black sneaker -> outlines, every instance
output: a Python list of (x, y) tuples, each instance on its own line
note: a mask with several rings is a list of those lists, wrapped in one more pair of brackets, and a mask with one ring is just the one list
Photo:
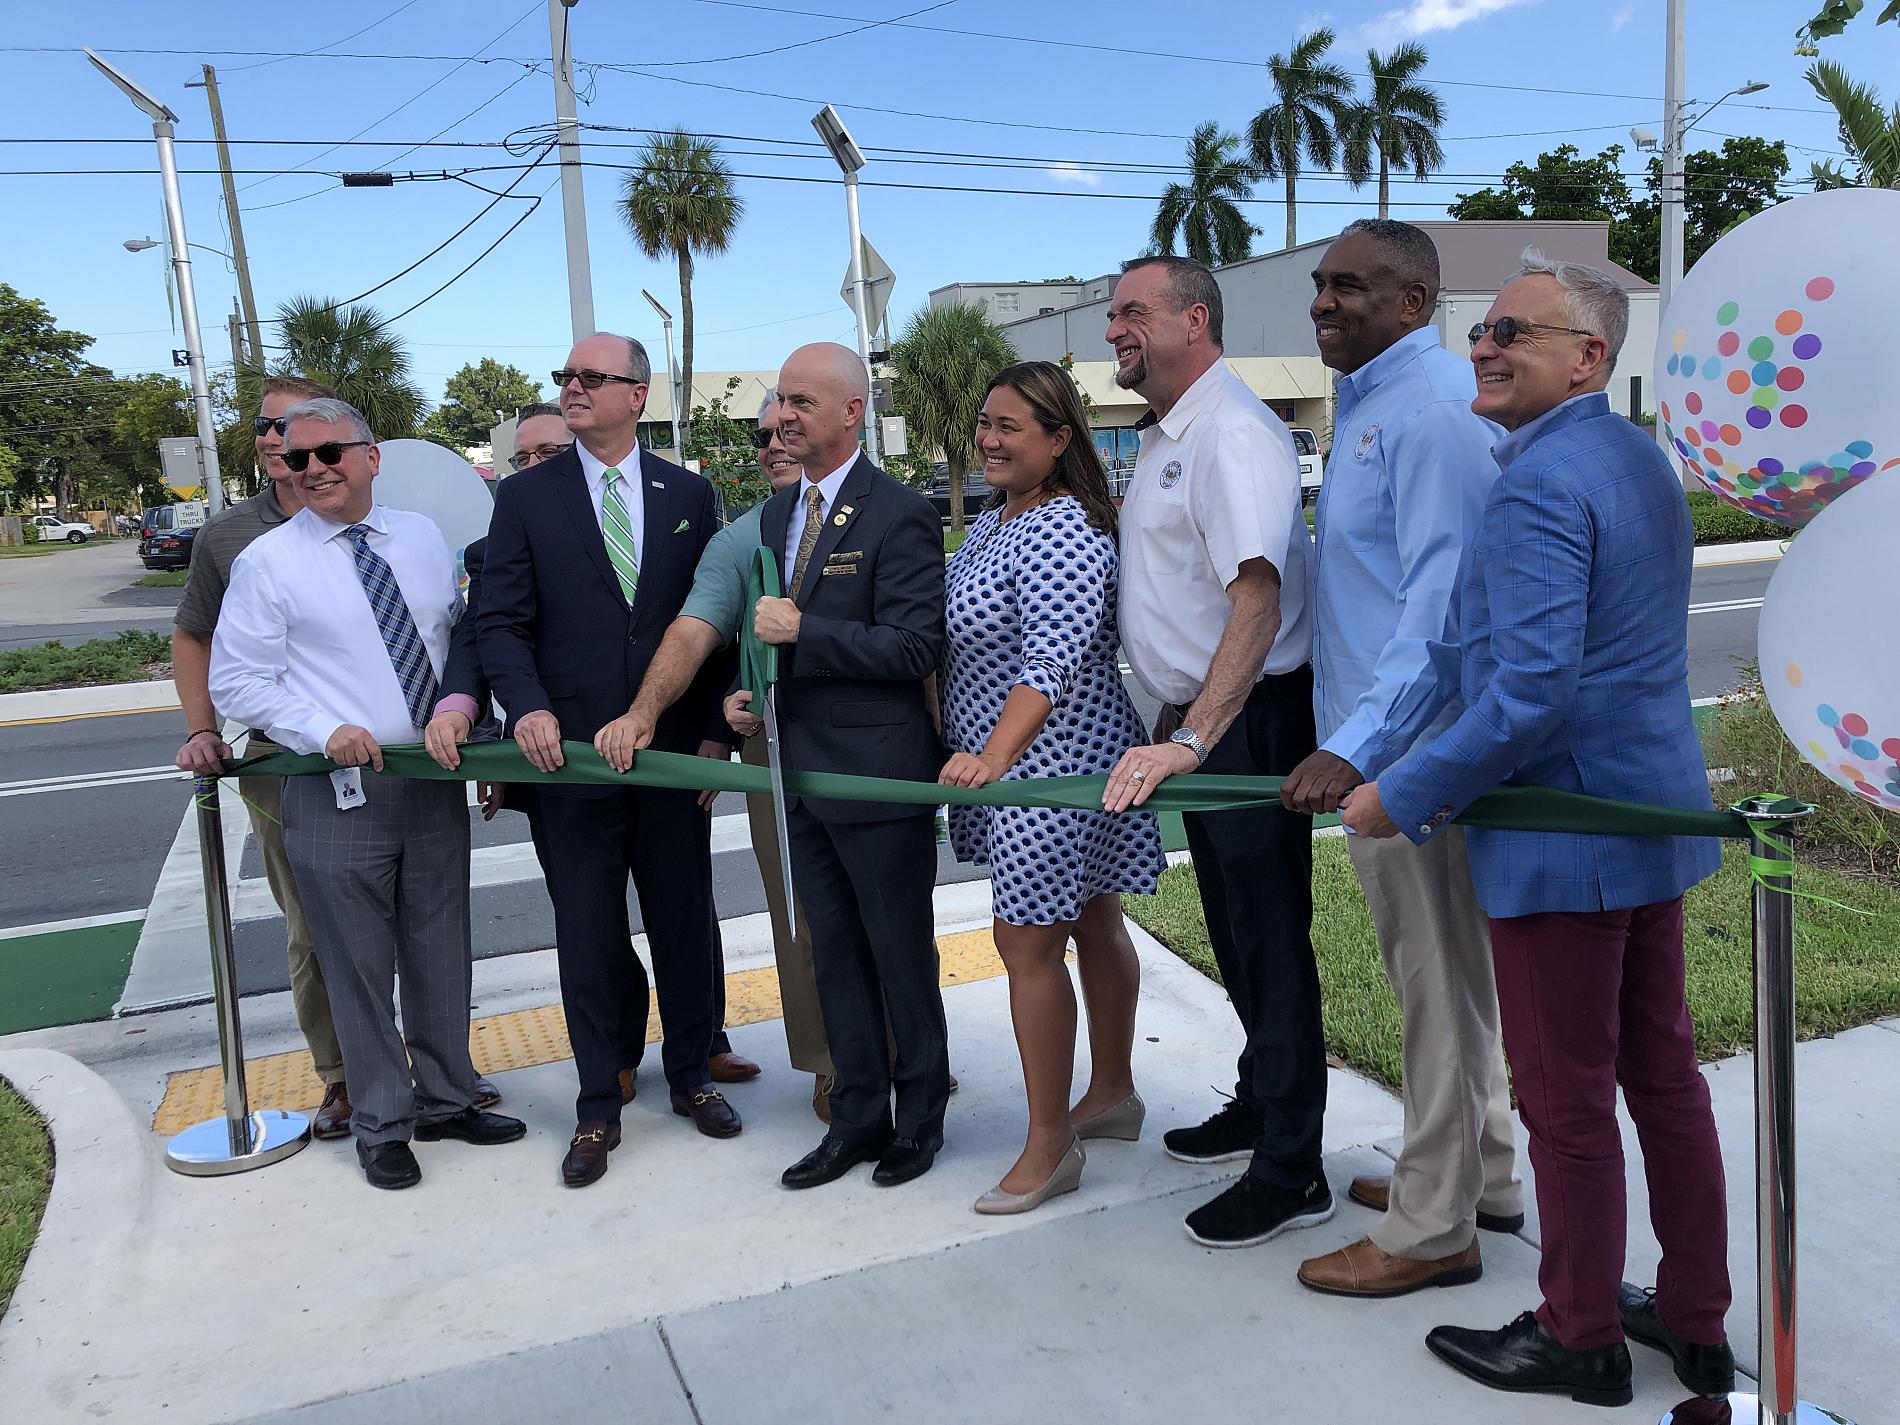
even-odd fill
[(1323, 1174), (1298, 1190), (1279, 1188), (1246, 1174), (1234, 1182), (1225, 1192), (1188, 1215), (1184, 1222), (1190, 1239), (1203, 1246), (1217, 1248), (1239, 1248), (1260, 1245), (1288, 1231), (1319, 1225), (1330, 1219), (1336, 1206)]
[(1199, 1164), (1210, 1164), (1251, 1159), (1260, 1134), (1259, 1118), (1237, 1099), (1230, 1099), (1205, 1122), (1195, 1127), (1168, 1130), (1163, 1136), (1164, 1148), (1170, 1156), (1180, 1161)]

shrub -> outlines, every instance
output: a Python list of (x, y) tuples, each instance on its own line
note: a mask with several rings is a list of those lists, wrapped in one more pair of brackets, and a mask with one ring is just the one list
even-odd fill
[(29, 545), (41, 542), (41, 532), (40, 527), (29, 520), (24, 520), (22, 524), (22, 543)]
[(1687, 495), (1694, 533), (1694, 542), (1698, 545), (1773, 539), (1786, 540), (1795, 532), (1790, 529), (1755, 517), (1708, 491), (1691, 491)]

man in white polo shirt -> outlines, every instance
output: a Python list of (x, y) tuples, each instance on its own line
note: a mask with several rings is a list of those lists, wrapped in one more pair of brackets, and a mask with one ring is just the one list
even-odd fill
[[(1111, 774), (1104, 801), (1110, 811), (1141, 805), (1161, 780), (1201, 769), (1224, 775), (1285, 775), (1316, 748), (1306, 593), (1309, 540), (1301, 513), (1297, 454), (1288, 430), (1222, 361), (1222, 293), (1201, 264), (1177, 257), (1143, 257), (1126, 264), (1107, 314), (1119, 385), (1138, 391), (1151, 405), (1121, 519), (1121, 637), (1127, 660), (1141, 684), (1164, 704), (1153, 744), (1131, 748)], [(1311, 938), (1311, 817), (1275, 805), (1184, 817), (1211, 945), (1245, 1036), (1234, 1098), (1202, 1124), (1163, 1135), (1170, 1156), (1194, 1163), (1251, 1160), (1248, 1173), (1185, 1219), (1190, 1237), (1206, 1246), (1247, 1247), (1330, 1218), (1335, 1206), (1320, 1164), (1326, 1082), (1318, 982)]]

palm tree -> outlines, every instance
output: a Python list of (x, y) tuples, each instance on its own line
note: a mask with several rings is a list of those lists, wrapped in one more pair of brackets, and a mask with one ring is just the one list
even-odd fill
[[(1872, 85), (1853, 81), (1839, 65), (1823, 60), (1808, 68), (1805, 76), (1816, 93), (1834, 109), (1838, 119), (1840, 137), (1857, 167), (1858, 186), (1900, 188), (1900, 104), (1883, 111), (1880, 95)], [(1831, 163), (1816, 166), (1824, 171), (1813, 176), (1829, 180), (1825, 186), (1848, 186), (1832, 181), (1844, 175)]]
[(1427, 50), (1416, 43), (1405, 43), (1384, 59), (1375, 51), (1367, 51), (1371, 88), (1364, 100), (1351, 108), (1341, 135), (1344, 173), (1355, 188), (1370, 180), (1375, 153), (1379, 192), (1378, 216), (1389, 216), (1389, 167), (1409, 168), (1420, 183), (1445, 162), (1437, 131), (1444, 121), (1444, 109), (1435, 91), (1417, 80), (1427, 61)]
[(651, 259), (673, 254), (678, 266), (681, 309), (681, 363), (677, 415), (683, 433), (691, 414), (695, 327), (692, 287), (695, 254), (724, 253), (745, 208), (735, 189), (732, 174), (715, 142), (677, 130), (653, 137), (639, 155), (638, 166), (625, 177), (619, 212), (637, 246)]
[(1256, 115), (1248, 130), (1249, 147), (1253, 164), (1262, 176), (1285, 178), (1286, 248), (1296, 245), (1296, 188), (1298, 175), (1307, 163), (1323, 170), (1332, 168), (1338, 158), (1339, 134), (1352, 108), (1352, 82), (1344, 69), (1322, 59), (1336, 37), (1324, 26), (1299, 39), (1287, 55), (1270, 57), (1267, 67), (1276, 100)]
[(976, 422), (991, 378), (1018, 358), (1012, 344), (979, 306), (959, 303), (921, 309), (910, 318), (903, 333), (890, 349), (890, 360), (896, 371), (894, 402), (905, 417), (911, 446), (919, 451), (940, 448), (948, 465), (951, 530), (964, 529), (963, 495), (966, 476), (975, 463)]
[(1170, 183), (1162, 195), (1151, 231), (1152, 250), (1161, 255), (1174, 255), (1177, 233), (1182, 237), (1189, 257), (1209, 267), (1250, 257), (1252, 240), (1258, 231), (1242, 214), (1237, 204), (1251, 197), (1255, 170), (1238, 152), (1242, 141), (1235, 135), (1221, 132), (1213, 121), (1197, 126), (1189, 145), (1189, 183)]
[[(385, 330), (385, 323), (375, 308), (365, 305), (342, 306), (322, 297), (297, 297), (279, 306), (277, 317), (285, 354), (273, 369), (283, 373), (299, 374), (328, 385), (362, 413), (379, 440), (415, 436), (428, 406), (422, 391), (410, 378), (411, 359), (400, 338)], [(240, 404), (248, 384), (240, 372)]]

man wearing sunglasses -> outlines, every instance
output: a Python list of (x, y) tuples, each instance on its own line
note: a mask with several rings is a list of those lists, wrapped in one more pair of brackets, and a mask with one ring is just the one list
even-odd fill
[[(564, 740), (585, 743), (631, 707), (662, 637), (687, 595), (700, 554), (718, 527), (710, 483), (641, 449), (636, 439), (651, 376), (645, 348), (629, 338), (602, 332), (579, 342), (555, 377), (561, 414), (577, 442), (572, 449), (500, 482), (490, 529), (477, 629), (481, 665), (526, 758), (545, 772), (562, 768)], [(625, 889), (631, 874), (651, 950), (664, 1030), (662, 1054), (673, 1109), (710, 1137), (736, 1136), (742, 1121), (710, 1079), (717, 986), (709, 818), (692, 791), (555, 784), (540, 787), (541, 819), (567, 1023), (579, 1082), (575, 1131), (561, 1169), (570, 1188), (598, 1182), (621, 1135), (622, 1073), (630, 1037), (644, 1033), (647, 975), (632, 947)], [(671, 752), (695, 754), (716, 714), (725, 676), (712, 666), (658, 725), (654, 746)]]
[[(240, 555), (213, 644), (209, 686), (217, 702), (294, 752), (327, 755), (339, 770), (284, 778), (281, 807), (284, 839), (325, 976), (353, 1104), (351, 1127), (367, 1182), (384, 1190), (412, 1187), (422, 1176), (409, 1142), (452, 1138), (480, 1146), (514, 1141), (525, 1134), (522, 1122), (476, 1108), (477, 1078), (469, 1059), (470, 926), (469, 911), (470, 829), (460, 784), (364, 774), (383, 769), (383, 746), (417, 741), (435, 701), (451, 628), (462, 611), (451, 555), (431, 519), (375, 503), (372, 487), (381, 454), (361, 413), (342, 401), (320, 397), (291, 406), (282, 457), (305, 508)], [(401, 1028), (395, 1020), (394, 983), (401, 978)]]
[[(1632, 1394), (1627, 1336), (1668, 1353), (1683, 1384), (1705, 1396), (1727, 1395), (1735, 1376), (1723, 1320), (1730, 1302), (1724, 1176), (1708, 1089), (1700, 1074), (1684, 991), (1683, 894), (1720, 866), (1719, 844), (1707, 839), (1468, 829), (1466, 836), (1477, 897), (1488, 916), (1504, 1042), (1533, 1163), (1542, 1225), (1541, 1306), (1497, 1330), (1439, 1326), (1426, 1345), (1451, 1367), (1498, 1390), (1554, 1392), (1597, 1405), (1627, 1404)], [(1478, 392), (1473, 409), (1510, 432), (1493, 449), (1499, 469), (1461, 579), (1461, 715), (1442, 733), (1348, 796), (1341, 817), (1358, 835), (1430, 844), (1475, 798), (1503, 782), (1706, 811), (1712, 803), (1685, 680), (1693, 537), (1679, 479), (1650, 438), (1610, 408), (1605, 390), (1628, 327), (1628, 297), (1613, 275), (1525, 250), (1523, 265), (1470, 335)], [(1619, 1084), (1641, 1141), (1661, 1262), (1653, 1292), (1621, 1281), (1626, 1245), (1626, 1177), (1616, 1108)]]

